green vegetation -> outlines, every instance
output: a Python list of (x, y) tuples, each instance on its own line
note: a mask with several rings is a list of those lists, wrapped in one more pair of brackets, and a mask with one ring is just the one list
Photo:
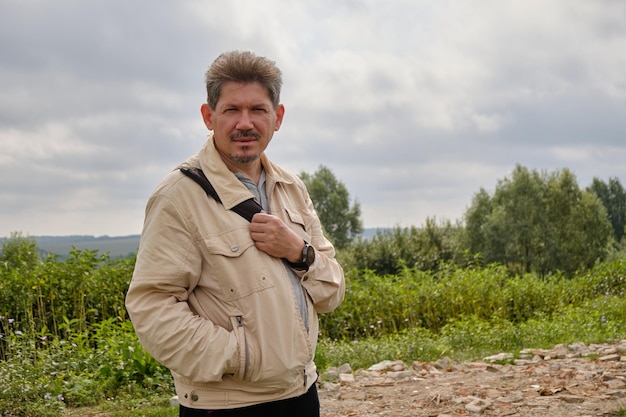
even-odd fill
[(486, 263), (497, 262), (503, 264), (516, 273), (534, 272), (543, 275), (559, 270), (571, 276), (578, 270), (590, 268), (598, 259), (604, 258), (613, 235), (607, 211), (602, 202), (593, 192), (580, 189), (573, 174), (566, 169), (552, 173), (532, 171), (518, 165), (510, 177), (500, 181), (492, 197), (484, 189), (474, 196), (473, 202), (466, 215), (466, 225), (467, 247), (471, 253), (481, 253)]
[(90, 406), (104, 406), (115, 409), (115, 399), (123, 399), (121, 408), (141, 407), (154, 402), (163, 406), (173, 389), (169, 372), (148, 355), (138, 342), (125, 312), (124, 297), (134, 266), (134, 257), (112, 260), (107, 254), (99, 255), (94, 250), (72, 251), (69, 258), (61, 261), (52, 256), (40, 261), (34, 240), (16, 235), (4, 243), (0, 263), (0, 386), (4, 387), (0, 394), (0, 414), (10, 416), (57, 416), (66, 408)]
[(626, 230), (626, 191), (617, 178), (610, 178), (607, 184), (597, 178), (594, 178), (592, 183), (588, 190), (594, 193), (602, 202), (607, 212), (607, 215), (613, 229), (613, 236), (616, 242), (621, 242)]
[[(355, 370), (384, 360), (431, 361), (446, 356), (457, 360), (475, 359), (504, 351), (516, 353), (525, 348), (550, 348), (559, 343), (600, 343), (626, 338), (626, 260), (620, 211), (625, 193), (616, 180), (605, 186), (598, 179), (590, 190), (581, 191), (567, 170), (553, 175), (540, 174), (518, 167), (511, 180), (502, 181), (492, 197), (482, 190), (476, 196), (463, 224), (428, 219), (424, 227), (396, 228), (367, 239), (344, 235), (350, 243), (338, 250), (338, 257), (346, 272), (347, 289), (345, 302), (333, 313), (321, 316), (320, 338), (316, 361), (320, 369), (349, 362)], [(75, 416), (76, 409), (105, 412), (107, 416), (176, 416), (178, 412), (167, 405), (174, 391), (170, 372), (152, 358), (138, 342), (123, 304), (136, 256), (114, 257), (93, 249), (72, 250), (67, 257), (42, 256), (35, 240), (16, 233), (1, 242), (0, 268), (0, 415), (11, 417)]]
[(532, 275), (521, 277), (508, 277), (504, 268), (494, 266), (483, 269), (462, 269), (450, 268), (433, 275), (409, 270), (400, 275), (383, 277), (367, 274), (359, 277), (349, 275), (346, 303), (333, 313), (322, 317), (322, 347), (318, 356), (318, 363), (321, 367), (348, 362), (355, 368), (365, 367), (383, 359), (394, 359), (432, 361), (444, 355), (459, 359), (479, 358), (498, 351), (519, 352), (522, 348), (535, 347), (549, 348), (556, 344), (580, 341), (587, 343), (615, 340), (626, 337), (626, 301), (623, 296), (626, 288), (626, 259), (600, 265), (586, 273), (569, 280), (559, 276), (542, 279)]
[(317, 213), (328, 237), (332, 240), (336, 248), (342, 249), (348, 246), (353, 239), (364, 231), (360, 218), (361, 212), (359, 203), (354, 201), (351, 205), (348, 191), (342, 182), (338, 181), (330, 169), (322, 165), (313, 175), (303, 172), (299, 175), (307, 187)]
[[(526, 347), (548, 348), (558, 343), (609, 341), (626, 337), (626, 259), (602, 263), (570, 279), (558, 274), (542, 277), (531, 274), (512, 276), (505, 267), (496, 265), (460, 268), (449, 264), (440, 266), (436, 273), (405, 267), (398, 274), (378, 275), (370, 271), (351, 268), (348, 272), (346, 301), (335, 313), (322, 316), (320, 344), (316, 360), (321, 369), (348, 362), (356, 369), (387, 359), (432, 361), (445, 355), (455, 359), (473, 359), (501, 351), (517, 352)], [(0, 386), (5, 387), (0, 393), (0, 414), (8, 416), (60, 416), (78, 407), (95, 407), (112, 415), (173, 416), (177, 413), (166, 404), (174, 389), (169, 372), (148, 355), (138, 342), (124, 310), (123, 298), (132, 273), (134, 257), (113, 260), (94, 251), (73, 251), (67, 260), (39, 259), (32, 240), (15, 235), (4, 247), (0, 260)]]
[(377, 231), (373, 237), (369, 238), (360, 237), (354, 240), (350, 246), (338, 253), (338, 258), (346, 270), (355, 269), (363, 271), (370, 271), (378, 275), (392, 275), (399, 274), (407, 267), (423, 271), (436, 271), (443, 266), (450, 263), (460, 266), (467, 266), (483, 264), (479, 255), (471, 255), (468, 251), (464, 251), (458, 246), (463, 236), (463, 228), (458, 225), (453, 225), (448, 221), (438, 222), (434, 219), (428, 218), (424, 227), (396, 228)]

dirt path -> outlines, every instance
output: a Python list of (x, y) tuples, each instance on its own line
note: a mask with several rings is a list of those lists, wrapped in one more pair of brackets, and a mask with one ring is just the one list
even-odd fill
[(321, 384), (320, 391), (323, 417), (417, 416), (422, 417), (485, 416), (561, 417), (580, 416), (618, 416), (617, 411), (626, 410), (626, 340), (612, 345), (590, 345), (576, 344), (568, 347), (558, 346), (551, 350), (527, 350), (513, 364), (497, 365), (511, 359), (505, 354), (490, 357), (481, 362), (457, 364), (445, 359), (432, 364), (416, 362), (408, 366), (400, 362), (384, 362), (366, 370), (352, 372), (349, 368), (330, 370), (324, 377), (336, 381)]

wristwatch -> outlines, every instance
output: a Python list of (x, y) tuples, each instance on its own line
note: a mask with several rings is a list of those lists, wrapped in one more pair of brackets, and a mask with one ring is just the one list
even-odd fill
[(315, 250), (311, 244), (304, 240), (304, 247), (302, 253), (302, 260), (299, 262), (288, 262), (289, 266), (295, 269), (303, 269), (307, 270), (315, 260)]

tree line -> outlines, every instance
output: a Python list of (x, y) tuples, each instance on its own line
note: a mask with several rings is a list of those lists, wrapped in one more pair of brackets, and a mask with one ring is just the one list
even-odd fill
[(595, 177), (589, 187), (581, 188), (572, 172), (566, 168), (552, 172), (532, 170), (518, 164), (509, 176), (498, 180), (493, 194), (482, 188), (476, 192), (462, 219), (454, 222), (429, 217), (421, 227), (396, 228), (379, 232), (372, 238), (361, 238), (362, 227), (360, 207), (358, 201), (352, 201), (344, 184), (336, 178), (330, 169), (322, 165), (314, 174), (301, 173), (325, 230), (338, 249), (344, 267), (371, 270), (379, 274), (395, 274), (405, 267), (434, 271), (447, 262), (462, 266), (502, 264), (513, 274), (535, 273), (541, 276), (558, 272), (571, 277), (575, 272), (587, 270), (597, 263), (625, 255), (624, 240), (626, 220), (626, 193), (618, 178), (610, 178), (607, 182)]
[[(626, 256), (625, 238), (626, 224), (626, 191), (617, 177), (605, 181), (595, 177), (589, 187), (581, 188), (572, 172), (566, 168), (552, 172), (531, 170), (518, 164), (509, 176), (498, 180), (493, 194), (482, 188), (476, 192), (462, 219), (453, 222), (429, 217), (422, 226), (397, 227), (380, 231), (368, 239), (362, 236), (363, 229), (360, 204), (351, 198), (346, 186), (338, 180), (330, 169), (322, 165), (314, 174), (303, 172), (299, 175), (307, 187), (323, 227), (337, 249), (339, 259), (345, 269), (369, 270), (381, 275), (398, 273), (406, 267), (424, 271), (436, 271), (448, 263), (461, 267), (484, 266), (495, 264), (504, 265), (513, 276), (534, 273), (542, 277), (556, 272), (571, 276), (578, 271), (588, 270), (597, 263)], [(17, 261), (27, 268), (38, 261), (36, 243), (28, 241), (22, 242), (20, 233), (15, 232), (10, 240), (3, 242), (0, 264), (11, 269)]]
[[(371, 238), (362, 237), (359, 203), (351, 201), (346, 188), (326, 167), (311, 175), (303, 175), (325, 230), (337, 246), (337, 255), (346, 272), (346, 301), (331, 314), (322, 315), (316, 363), (322, 368), (347, 362), (360, 368), (390, 357), (406, 360), (432, 360), (452, 353), (479, 358), (483, 352), (515, 351), (525, 347), (538, 348), (577, 341), (598, 342), (623, 338), (626, 320), (624, 226), (625, 191), (615, 177), (606, 182), (595, 179), (589, 188), (581, 189), (570, 171), (540, 172), (517, 166), (510, 176), (499, 181), (493, 194), (479, 189), (462, 219), (454, 223), (429, 217), (424, 225), (381, 231)], [(41, 256), (35, 240), (16, 232), (0, 246), (0, 414), (19, 416), (58, 416), (67, 408), (111, 403), (125, 395), (131, 405), (169, 397), (172, 390), (171, 375), (140, 346), (125, 311), (124, 299), (135, 263), (135, 255), (114, 259), (95, 250), (73, 250), (65, 260), (53, 255)]]

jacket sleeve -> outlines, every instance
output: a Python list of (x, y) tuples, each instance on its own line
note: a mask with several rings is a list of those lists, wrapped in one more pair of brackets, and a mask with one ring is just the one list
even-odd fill
[(238, 342), (235, 334), (194, 313), (187, 302), (189, 295), (197, 284), (201, 271), (201, 257), (197, 243), (194, 239), (192, 223), (173, 199), (163, 195), (155, 195), (149, 200), (135, 268), (126, 298), (126, 307), (140, 342), (155, 359), (174, 372), (192, 380), (205, 382), (220, 381), (223, 375), (229, 373), (236, 374), (239, 368)]
[(345, 293), (345, 280), (343, 270), (341, 266), (335, 258), (335, 250), (333, 246), (325, 237), (323, 233), (321, 223), (317, 215), (311, 200), (307, 192), (306, 197), (307, 207), (310, 214), (311, 212), (310, 221), (311, 244), (316, 250), (316, 256), (315, 260), (309, 269), (302, 275), (302, 284), (313, 301), (315, 309), (318, 313), (327, 313), (332, 311), (338, 307), (343, 300)]

